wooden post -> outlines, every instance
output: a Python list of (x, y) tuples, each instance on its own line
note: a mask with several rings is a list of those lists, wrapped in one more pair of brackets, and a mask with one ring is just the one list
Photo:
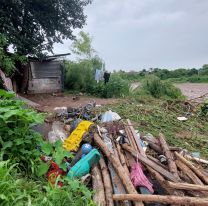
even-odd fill
[(169, 181), (165, 182), (167, 183), (168, 187), (175, 189), (189, 190), (204, 191), (208, 191), (208, 186), (202, 185), (191, 184), (185, 183), (174, 183)]
[(181, 161), (179, 160), (177, 160), (175, 161), (178, 168), (191, 179), (193, 183), (201, 185), (203, 185), (202, 181), (196, 176), (194, 172)]
[(145, 156), (145, 153), (142, 147), (137, 135), (134, 129), (130, 120), (128, 119), (127, 118), (127, 122), (132, 133), (134, 140), (136, 143), (136, 145), (140, 153)]
[[(108, 159), (112, 164), (117, 173), (121, 180), (127, 192), (131, 194), (137, 194), (137, 192), (134, 187), (128, 175), (123, 169), (123, 168), (118, 158), (115, 157), (115, 156), (108, 148), (96, 132), (94, 135), (94, 140), (95, 142), (106, 156)], [(139, 202), (135, 205), (143, 206), (143, 203), (141, 202)]]
[(96, 166), (95, 165), (92, 169), (92, 179), (93, 189), (95, 192), (94, 196), (93, 197), (94, 202), (98, 205), (101, 206), (106, 206), (105, 195), (103, 183), (101, 174), (100, 169)]
[(197, 168), (190, 162), (183, 157), (183, 156), (176, 152), (175, 153), (176, 157), (179, 159), (185, 164), (192, 170), (196, 173), (195, 174), (199, 175), (197, 176), (200, 177), (207, 185), (208, 183), (208, 177), (207, 177)]
[(122, 195), (113, 195), (113, 199), (116, 200), (129, 200), (136, 201), (153, 202), (157, 202), (169, 204), (187, 205), (202, 206), (207, 206), (208, 204), (208, 198), (199, 198), (191, 197), (183, 196), (185, 197), (171, 196), (153, 195), (132, 194), (124, 194)]
[(106, 199), (106, 205), (109, 206), (114, 206), (113, 199), (112, 200), (113, 191), (112, 187), (109, 173), (105, 162), (103, 158), (101, 158), (99, 162), (100, 166), (103, 179), (104, 186)]
[(180, 180), (177, 169), (177, 167), (174, 161), (174, 157), (171, 151), (170, 150), (168, 145), (165, 139), (163, 134), (160, 133), (159, 135), (159, 139), (161, 147), (165, 156), (166, 156), (168, 164), (169, 170), (178, 180)]
[(123, 144), (122, 147), (124, 149), (129, 152), (130, 152), (130, 154), (137, 158), (144, 164), (149, 166), (161, 174), (169, 180), (173, 181), (174, 182), (178, 182), (178, 179), (171, 173), (159, 166), (155, 163), (147, 158), (148, 157), (143, 156), (139, 153), (130, 147), (126, 144)]

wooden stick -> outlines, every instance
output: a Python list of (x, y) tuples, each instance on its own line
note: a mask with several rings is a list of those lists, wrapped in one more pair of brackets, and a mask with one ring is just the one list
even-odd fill
[(109, 173), (105, 162), (103, 158), (101, 158), (99, 162), (100, 166), (103, 179), (104, 186), (106, 199), (106, 205), (109, 206), (114, 206), (113, 199), (112, 200), (113, 191), (112, 187)]
[(191, 184), (185, 183), (175, 183), (168, 181), (166, 182), (168, 186), (174, 189), (190, 190), (203, 191), (208, 191), (208, 186), (202, 185)]
[(159, 135), (159, 141), (164, 154), (166, 156), (168, 164), (169, 170), (179, 181), (180, 179), (178, 173), (176, 164), (175, 164), (173, 155), (169, 148), (168, 144), (167, 143), (163, 134), (161, 132)]
[(116, 200), (129, 200), (136, 201), (153, 202), (157, 202), (169, 204), (187, 205), (202, 206), (207, 206), (208, 204), (208, 198), (199, 198), (191, 197), (183, 196), (185, 197), (171, 196), (154, 195), (150, 195), (132, 194), (124, 194), (120, 195), (113, 195), (113, 199)]
[(181, 161), (179, 160), (177, 160), (175, 161), (178, 168), (191, 179), (193, 183), (201, 185), (203, 185), (202, 181), (196, 176), (194, 172)]
[(142, 147), (138, 137), (134, 129), (130, 120), (128, 119), (127, 118), (127, 122), (132, 133), (134, 140), (136, 143), (138, 149), (141, 154), (145, 156), (145, 153)]
[(128, 126), (124, 126), (127, 136), (129, 140), (131, 146), (136, 150), (137, 150), (137, 147), (135, 142), (133, 138), (130, 130)]
[(169, 180), (173, 181), (174, 182), (178, 182), (178, 179), (169, 172), (161, 167), (157, 165), (157, 164), (150, 160), (146, 157), (143, 156), (136, 151), (134, 150), (126, 144), (123, 144), (122, 147), (124, 149), (127, 151), (133, 156), (137, 158), (144, 164), (149, 166), (161, 174)]
[(104, 206), (106, 205), (105, 196), (104, 188), (101, 174), (100, 169), (96, 166), (95, 165), (92, 169), (92, 179), (93, 189), (95, 192), (94, 196), (93, 197), (94, 202), (98, 205), (100, 206)]
[(157, 164), (163, 168), (167, 170), (168, 170), (167, 166), (163, 164), (157, 159), (149, 155), (147, 155), (148, 159), (149, 159)]
[(118, 153), (120, 160), (121, 163), (127, 174), (129, 175), (129, 170), (127, 166), (125, 158), (122, 150), (120, 144), (117, 143), (116, 145)]
[(176, 152), (175, 153), (176, 157), (179, 159), (185, 164), (198, 175), (198, 177), (202, 179), (207, 185), (208, 183), (208, 177), (207, 177), (197, 168), (190, 162), (183, 157), (183, 156)]
[[(115, 157), (115, 156), (108, 148), (96, 132), (94, 135), (94, 140), (95, 142), (106, 156), (108, 159), (112, 164), (117, 173), (121, 180), (127, 192), (131, 194), (131, 193), (136, 194), (137, 194), (137, 192), (134, 187), (128, 175), (123, 169), (123, 168), (118, 158)], [(143, 203), (139, 201), (137, 205), (143, 206)]]

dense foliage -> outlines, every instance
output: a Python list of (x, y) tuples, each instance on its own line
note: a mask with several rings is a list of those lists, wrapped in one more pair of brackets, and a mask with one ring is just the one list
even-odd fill
[(6, 160), (11, 159), (18, 163), (28, 171), (30, 172), (33, 167), (33, 162), (37, 154), (37, 150), (36, 148), (37, 144), (41, 141), (41, 136), (37, 133), (32, 130), (32, 126), (39, 124), (43, 122), (43, 116), (34, 112), (34, 111), (30, 109), (24, 108), (25, 106), (23, 102), (14, 98), (14, 94), (3, 91), (5, 90), (0, 90), (0, 137), (1, 159)]
[(123, 78), (133, 82), (134, 81), (139, 81), (145, 78), (146, 75), (148, 75), (152, 74), (158, 77), (162, 80), (170, 80), (174, 82), (190, 82), (194, 83), (201, 82), (208, 82), (208, 65), (204, 64), (202, 68), (198, 69), (193, 68), (191, 69), (181, 69), (183, 68), (173, 70), (167, 69), (151, 68), (148, 70), (143, 70), (138, 72), (134, 71), (129, 72), (121, 71), (116, 72)]
[(11, 75), (12, 73), (15, 69), (15, 61), (19, 61), (22, 62), (26, 61), (26, 57), (17, 55), (18, 54), (12, 54), (12, 55), (7, 53), (6, 51), (6, 47), (8, 43), (7, 39), (4, 35), (0, 34), (0, 69), (2, 69), (7, 75)]
[(184, 97), (182, 95), (182, 94), (181, 90), (177, 88), (172, 84), (170, 82), (159, 80), (161, 79), (156, 76), (152, 75), (148, 75), (142, 82), (141, 88), (138, 89), (138, 96), (140, 93), (144, 93), (150, 95), (155, 98), (162, 98), (160, 97), (166, 98), (175, 99)]
[(76, 206), (91, 206), (95, 205), (91, 199), (92, 193), (78, 180), (63, 179), (58, 181), (63, 181), (65, 186), (61, 188), (57, 186), (51, 187), (53, 186), (47, 185), (47, 181), (36, 181), (29, 179), (21, 177), (21, 174), (17, 172), (18, 170), (18, 165), (12, 165), (8, 162), (0, 161), (0, 202), (2, 206), (22, 206), (26, 205), (41, 206), (54, 206), (52, 205), (61, 206), (67, 205)]
[(92, 46), (92, 37), (88, 33), (80, 32), (78, 38), (73, 42), (72, 47), (72, 51), (77, 57), (77, 61), (65, 61), (65, 89), (78, 92), (82, 92), (97, 96), (106, 98), (117, 97), (123, 97), (129, 93), (129, 87), (128, 82), (120, 77), (120, 75), (115, 74), (111, 75), (109, 82), (105, 85), (103, 81), (96, 83), (95, 78), (95, 73), (96, 69), (100, 69), (103, 73), (105, 70), (105, 65), (102, 60)]
[(74, 37), (72, 33), (74, 31), (71, 29), (82, 28), (86, 21), (86, 17), (83, 11), (85, 6), (92, 2), (89, 0), (60, 0), (62, 1), (51, 0), (43, 1), (39, 0), (35, 1), (21, 0), (1, 0), (0, 7), (0, 32), (8, 37), (8, 45), (13, 45), (15, 50), (20, 54), (29, 54), (36, 55), (41, 53), (45, 50), (52, 51), (53, 43), (61, 43), (63, 39), (73, 39)]

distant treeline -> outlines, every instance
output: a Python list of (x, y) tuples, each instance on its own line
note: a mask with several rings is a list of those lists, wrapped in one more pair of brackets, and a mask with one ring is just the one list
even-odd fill
[(121, 70), (117, 72), (123, 79), (126, 79), (130, 81), (137, 81), (142, 80), (145, 76), (149, 74), (153, 74), (157, 76), (162, 80), (169, 80), (175, 82), (208, 82), (208, 64), (204, 64), (202, 68), (198, 69), (194, 68), (190, 69), (185, 69), (181, 68), (173, 70), (163, 69), (155, 68), (151, 68), (148, 70), (143, 69), (142, 71), (136, 72), (135, 71), (127, 72)]

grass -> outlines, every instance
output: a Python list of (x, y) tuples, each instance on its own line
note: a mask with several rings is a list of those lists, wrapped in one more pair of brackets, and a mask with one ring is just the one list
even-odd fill
[(106, 108), (118, 113), (122, 118), (126, 119), (130, 119), (134, 123), (135, 129), (138, 129), (141, 133), (145, 134), (150, 133), (157, 137), (160, 132), (164, 134), (169, 144), (183, 148), (193, 152), (199, 151), (204, 158), (208, 158), (208, 141), (207, 137), (208, 131), (208, 123), (206, 119), (198, 116), (196, 111), (193, 116), (184, 122), (177, 120), (177, 117), (187, 115), (186, 107), (182, 101), (168, 101), (145, 96), (139, 96), (133, 97), (131, 99), (123, 101), (116, 105), (106, 106)]

